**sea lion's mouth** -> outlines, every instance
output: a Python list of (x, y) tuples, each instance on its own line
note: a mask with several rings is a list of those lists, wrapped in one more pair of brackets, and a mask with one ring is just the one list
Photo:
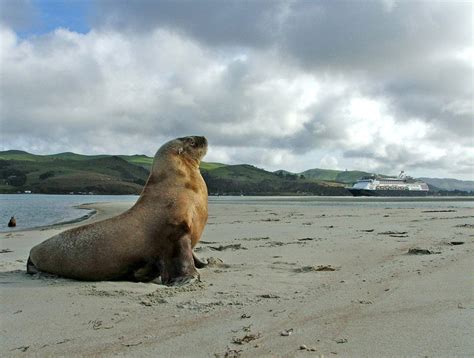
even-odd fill
[(196, 136), (194, 137), (193, 137), (195, 142), (195, 146), (198, 147), (207, 147), (208, 143), (206, 138), (202, 136)]

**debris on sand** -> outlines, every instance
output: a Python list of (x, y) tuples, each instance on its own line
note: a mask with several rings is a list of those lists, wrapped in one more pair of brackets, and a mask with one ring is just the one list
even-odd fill
[(404, 238), (408, 237), (407, 232), (405, 231), (387, 231), (383, 232), (379, 232), (378, 235), (387, 235), (391, 237), (400, 238)]
[(213, 355), (217, 358), (222, 358), (220, 357), (229, 358), (233, 358), (240, 357), (241, 355), (242, 350), (230, 349), (232, 348), (228, 347), (227, 348), (226, 352), (222, 354), (218, 353), (216, 353)]
[(324, 271), (334, 271), (339, 270), (339, 268), (331, 266), (332, 265), (320, 265), (316, 267), (315, 271), (319, 271), (317, 272)]
[(280, 335), (283, 336), (290, 336), (293, 332), (294, 331), (293, 328), (289, 328), (291, 329), (286, 329), (280, 332)]
[(312, 347), (310, 348), (308, 348), (305, 344), (301, 344), (299, 347), (299, 350), (313, 351), (312, 352), (316, 351), (316, 349)]
[(403, 231), (387, 231), (383, 232), (379, 232), (378, 235), (405, 235), (409, 232)]
[(340, 338), (336, 340), (336, 343), (341, 344), (346, 343), (349, 341), (345, 338)]
[(452, 212), (456, 212), (456, 210), (450, 209), (448, 210), (426, 210), (421, 212), (426, 213), (439, 213)]
[(304, 267), (294, 269), (294, 272), (300, 273), (311, 272), (333, 271), (335, 271), (339, 270), (339, 268), (331, 266), (332, 265), (320, 265), (318, 266), (302, 266)]
[(462, 245), (465, 243), (462, 241), (452, 241), (448, 243), (451, 245)]
[(281, 297), (275, 294), (261, 294), (263, 295), (259, 295), (258, 297), (270, 299), (276, 299)]
[(462, 228), (469, 228), (473, 229), (474, 228), (474, 224), (469, 224), (465, 223), (467, 224), (460, 224), (455, 226), (455, 227)]
[(92, 320), (88, 322), (92, 327), (94, 330), (105, 329), (110, 329), (114, 327), (113, 325), (107, 326), (103, 325), (103, 321), (99, 320)]
[(267, 242), (263, 245), (259, 245), (258, 247), (277, 247), (287, 245), (290, 243), (279, 242), (281, 241), (269, 241), (271, 242)]
[(239, 240), (252, 241), (268, 240), (271, 238), (267, 236), (268, 237), (250, 237), (242, 238)]
[(220, 245), (216, 247), (217, 246), (210, 246), (211, 249), (218, 251), (223, 251), (228, 249), (235, 250), (248, 250), (240, 244), (231, 244), (227, 245)]
[(165, 299), (160, 297), (156, 298), (151, 297), (153, 296), (148, 295), (149, 299), (143, 300), (139, 302), (141, 304), (148, 307), (152, 306), (155, 304), (162, 304), (167, 303), (169, 302)]
[(364, 232), (370, 233), (375, 231), (374, 230), (374, 229), (364, 229), (359, 231)]
[(437, 252), (426, 249), (414, 248), (412, 248), (408, 250), (408, 254), (413, 255), (427, 255), (436, 254), (440, 254), (440, 252)]
[(7, 248), (6, 249), (2, 249), (1, 248), (0, 253), (9, 253), (14, 251)]
[(206, 259), (207, 263), (207, 267), (227, 268), (231, 267), (230, 266), (230, 265), (224, 263), (222, 259), (214, 257), (210, 257)]
[(310, 241), (317, 240), (317, 238), (311, 237), (306, 237), (304, 238), (298, 239), (298, 241)]
[(251, 332), (251, 334), (247, 334), (243, 337), (242, 338), (238, 338), (234, 337), (232, 343), (242, 345), (245, 343), (248, 343), (257, 339), (261, 338), (261, 333), (252, 334)]
[(18, 348), (11, 349), (11, 351), (18, 350), (20, 350), (22, 352), (26, 352), (29, 348), (31, 346), (22, 346), (20, 347), (16, 347)]

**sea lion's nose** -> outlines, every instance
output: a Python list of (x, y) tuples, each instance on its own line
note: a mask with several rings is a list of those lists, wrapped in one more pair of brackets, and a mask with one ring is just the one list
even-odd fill
[(207, 144), (207, 139), (203, 136), (196, 136), (194, 137), (195, 143), (199, 146), (207, 146), (208, 142)]

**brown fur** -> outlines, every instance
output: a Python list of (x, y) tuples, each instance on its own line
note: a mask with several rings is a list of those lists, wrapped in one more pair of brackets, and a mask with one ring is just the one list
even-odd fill
[(121, 215), (99, 222), (71, 229), (57, 235), (32, 248), (27, 266), (28, 272), (34, 273), (39, 270), (66, 277), (84, 280), (103, 280), (126, 279), (145, 281), (153, 279), (160, 275), (164, 283), (173, 284), (186, 282), (199, 276), (196, 267), (206, 265), (193, 256), (192, 249), (198, 242), (204, 229), (208, 217), (207, 198), (207, 187), (199, 171), (199, 164), (207, 149), (207, 142), (204, 137), (187, 137), (176, 139), (165, 144), (156, 153), (149, 178), (139, 198), (133, 207)]

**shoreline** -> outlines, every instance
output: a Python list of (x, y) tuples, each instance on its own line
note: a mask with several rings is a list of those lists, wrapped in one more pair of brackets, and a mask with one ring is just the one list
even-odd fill
[[(7, 231), (0, 230), (0, 234), (17, 233), (26, 232), (38, 230), (45, 230), (64, 227), (68, 225), (82, 223), (88, 220), (93, 218), (97, 213), (97, 211), (93, 209), (89, 209), (83, 208), (90, 211), (87, 214), (74, 219), (69, 220), (49, 225), (30, 227), (32, 228), (19, 229)], [(80, 206), (75, 206), (73, 207), (80, 208)]]
[[(458, 207), (445, 211), (446, 206), (388, 208), (358, 207), (325, 207), (298, 205), (276, 205), (269, 203), (239, 205), (210, 202), (209, 223), (194, 252), (202, 259), (214, 258), (211, 265), (200, 270), (201, 282), (182, 287), (167, 287), (155, 283), (111, 282), (83, 282), (39, 274), (31, 276), (24, 271), (30, 248), (55, 234), (85, 222), (40, 230), (0, 233), (0, 286), (2, 301), (0, 312), (1, 327), (0, 352), (1, 356), (49, 356), (118, 355), (155, 356), (157, 351), (164, 356), (202, 357), (217, 356), (285, 356), (306, 357), (314, 354), (328, 356), (446, 356), (474, 354), (472, 337), (474, 309), (472, 266), (474, 243), (474, 208)], [(128, 202), (86, 204), (97, 211), (90, 221), (101, 220), (127, 210), (134, 203)], [(414, 248), (428, 250), (429, 254), (408, 254)]]
[[(292, 203), (301, 204), (314, 202), (331, 203), (336, 203), (340, 202), (345, 203), (351, 202), (355, 204), (360, 203), (421, 203), (465, 202), (474, 203), (474, 196), (462, 197), (464, 196), (441, 197), (364, 197), (326, 196), (209, 196), (209, 203), (218, 205), (222, 204), (251, 205), (267, 205), (271, 204), (280, 205), (286, 205), (286, 203)], [(6, 234), (16, 232), (27, 232), (37, 230), (46, 230), (52, 228), (66, 228), (68, 225), (86, 223), (88, 220), (99, 221), (94, 218), (100, 214), (101, 204), (106, 204), (123, 203), (119, 201), (105, 202), (93, 202), (76, 205), (72, 205), (71, 207), (90, 211), (86, 214), (73, 219), (52, 224), (21, 229), (0, 229), (0, 234)], [(135, 203), (130, 202), (132, 206)]]

